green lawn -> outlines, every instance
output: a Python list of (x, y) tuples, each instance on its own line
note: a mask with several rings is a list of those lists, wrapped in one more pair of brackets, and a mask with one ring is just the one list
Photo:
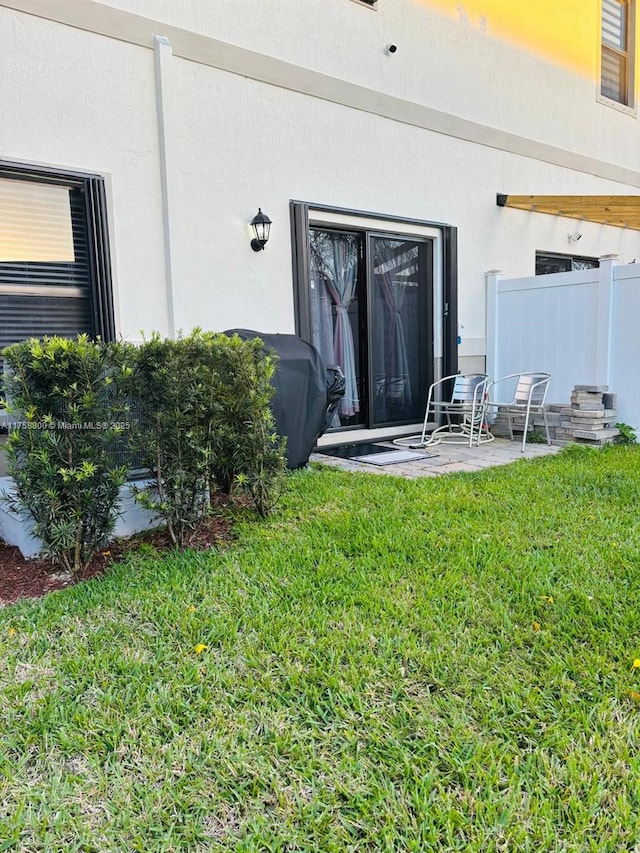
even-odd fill
[(416, 481), (316, 468), (293, 475), (281, 510), (271, 521), (240, 525), (238, 542), (227, 553), (137, 554), (107, 577), (0, 611), (0, 851), (292, 851), (639, 851), (640, 846), (640, 660), (640, 557), (640, 448), (616, 447), (601, 452), (584, 449), (479, 473)]

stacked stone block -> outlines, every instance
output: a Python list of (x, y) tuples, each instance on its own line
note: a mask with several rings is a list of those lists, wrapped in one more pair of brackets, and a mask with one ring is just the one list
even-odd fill
[[(617, 394), (609, 392), (607, 385), (576, 385), (573, 390), (570, 402), (563, 404), (549, 404), (545, 406), (551, 439), (553, 444), (565, 444), (571, 442), (585, 443), (598, 447), (613, 442), (620, 432), (614, 425), (618, 419), (616, 410)], [(496, 417), (491, 427), (492, 433), (497, 436), (509, 437), (508, 420), (505, 412), (506, 406), (498, 408)], [(535, 430), (544, 434), (544, 421), (541, 415), (532, 415), (531, 422)], [(522, 432), (525, 418), (515, 417), (514, 422), (514, 432)]]
[(614, 425), (617, 419), (617, 395), (608, 391), (607, 385), (576, 385), (571, 396), (571, 404), (572, 414), (570, 420), (572, 434), (575, 441), (592, 443), (598, 446), (613, 442), (620, 432)]

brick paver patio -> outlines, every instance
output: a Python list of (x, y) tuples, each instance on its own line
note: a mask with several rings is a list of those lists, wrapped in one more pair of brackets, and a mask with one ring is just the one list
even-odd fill
[[(496, 438), (493, 442), (472, 448), (467, 446), (442, 443), (425, 449), (424, 453), (435, 454), (430, 458), (417, 458), (416, 450), (416, 461), (382, 466), (333, 457), (317, 453), (312, 453), (311, 460), (317, 462), (350, 471), (358, 471), (407, 477), (407, 478), (432, 477), (450, 473), (478, 471), (490, 467), (507, 464), (522, 459), (531, 459), (556, 453), (560, 450), (561, 446), (542, 444), (528, 444), (523, 454), (520, 439), (512, 442), (507, 439)], [(375, 443), (387, 446), (391, 449), (399, 449), (389, 442), (380, 441)]]

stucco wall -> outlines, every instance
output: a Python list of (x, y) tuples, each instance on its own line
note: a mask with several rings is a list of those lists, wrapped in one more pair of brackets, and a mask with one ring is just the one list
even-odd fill
[[(194, 324), (216, 329), (239, 326), (284, 332), (294, 331), (289, 204), (292, 199), (451, 224), (459, 229), (459, 307), (464, 357), (484, 354), (485, 316), (484, 271), (499, 268), (512, 277), (533, 273), (535, 251), (573, 252), (566, 234), (581, 230), (580, 255), (618, 254), (624, 262), (640, 256), (640, 236), (635, 232), (495, 207), (495, 193), (637, 193), (640, 186), (637, 120), (595, 102), (595, 79), (557, 66), (533, 50), (526, 51), (493, 32), (494, 21), (443, 12), (444, 3), (380, 0), (378, 12), (347, 0), (222, 0), (212, 4), (189, 0), (112, 0), (111, 14), (80, 15), (83, 9), (105, 9), (87, 1), (58, 0), (55, 9), (41, 0), (23, 0), (37, 12), (74, 18), (74, 27), (0, 6), (1, 158), (98, 172), (107, 176), (119, 331), (128, 338), (138, 338), (140, 330), (169, 330), (153, 33), (167, 34), (177, 53), (168, 59), (164, 95), (175, 109), (168, 130), (175, 142), (167, 162), (178, 192), (173, 210), (175, 328), (190, 329)], [(340, 80), (407, 100), (406, 122), (375, 115), (375, 91), (366, 110), (296, 92), (296, 67), (282, 71), (292, 88), (253, 80), (255, 63), (246, 58), (248, 76), (215, 68), (221, 45), (201, 40), (197, 33), (264, 53), (331, 76), (332, 81), (301, 74), (301, 85), (321, 85), (345, 100), (353, 94)], [(264, 253), (251, 252), (247, 224), (260, 205), (273, 219), (272, 239)], [(423, 119), (417, 104), (443, 111), (439, 133), (419, 125)], [(460, 122), (468, 119), (490, 129), (477, 144), (478, 129)], [(395, 57), (383, 51), (390, 40), (400, 45)], [(406, 108), (380, 99), (381, 110)], [(231, 59), (241, 68), (245, 56), (230, 51)], [(85, 29), (102, 28), (113, 36), (98, 35)]]
[(140, 329), (166, 328), (166, 305), (159, 166), (153, 51), (0, 8), (0, 158), (101, 174), (106, 177), (119, 331), (126, 337), (139, 337)]
[[(599, 4), (575, 0), (536, 0), (528, 3), (500, 0), (379, 0), (375, 10), (346, 0), (109, 0), (109, 5), (269, 55), (446, 112), (558, 146), (638, 168), (640, 133), (632, 119), (596, 102), (599, 37)], [(392, 57), (383, 50), (392, 41), (399, 49)]]
[[(464, 338), (484, 338), (484, 271), (498, 267), (523, 275), (532, 273), (536, 249), (568, 252), (567, 232), (575, 230), (576, 222), (498, 208), (495, 203), (496, 186), (556, 187), (562, 182), (566, 192), (616, 192), (615, 184), (421, 130), (181, 60), (174, 60), (182, 194), (188, 201), (191, 218), (183, 233), (185, 293), (190, 295), (181, 308), (185, 328), (207, 315), (221, 327), (242, 324), (262, 328), (266, 322), (284, 332), (293, 328), (288, 201), (294, 199), (452, 224), (458, 227), (460, 314)], [(638, 235), (582, 223), (580, 253), (629, 252), (638, 244)], [(260, 204), (274, 221), (269, 246), (258, 257), (249, 251), (245, 225)]]

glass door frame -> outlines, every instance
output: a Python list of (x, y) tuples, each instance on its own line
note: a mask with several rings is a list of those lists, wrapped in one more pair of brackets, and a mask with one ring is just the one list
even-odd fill
[[(310, 224), (308, 233), (310, 242), (310, 233), (315, 230), (336, 235), (351, 235), (358, 238), (358, 257), (356, 287), (358, 306), (357, 343), (354, 348), (357, 354), (357, 362), (360, 366), (360, 374), (357, 384), (359, 403), (359, 422), (328, 428), (327, 432), (334, 431), (367, 429), (369, 422), (369, 402), (368, 373), (366, 369), (368, 365), (368, 326), (369, 288), (367, 282), (368, 274), (367, 237), (366, 233), (356, 227), (345, 227), (337, 225)], [(303, 338), (317, 346), (314, 340), (310, 325), (308, 337)], [(309, 278), (309, 287), (312, 282)]]
[[(431, 313), (426, 370), (442, 375), (458, 373), (458, 354), (457, 337), (458, 319), (457, 290), (458, 286), (457, 229), (451, 225), (429, 221), (404, 218), (388, 215), (292, 200), (290, 204), (292, 249), (294, 304), (296, 334), (311, 343), (310, 280), (310, 265), (309, 228), (314, 227), (330, 230), (361, 232), (365, 240), (365, 263), (369, 265), (368, 235), (390, 238), (412, 239), (428, 242), (431, 231), (432, 269), (439, 268), (439, 280), (430, 287)], [(372, 424), (371, 413), (367, 411), (365, 424), (355, 427), (342, 427), (338, 430), (392, 428), (402, 424)], [(366, 336), (367, 356), (371, 345), (369, 328)], [(370, 374), (367, 397), (371, 397), (373, 380)], [(438, 299), (434, 299), (434, 289), (438, 285), (441, 289)], [(372, 280), (371, 271), (367, 269), (368, 291)], [(436, 360), (440, 360), (439, 370), (435, 370)], [(366, 292), (367, 303), (371, 298), (371, 292)], [(437, 352), (433, 349), (437, 334)], [(437, 235), (437, 246), (433, 234)]]
[(426, 300), (424, 315), (427, 321), (424, 339), (419, 340), (420, 373), (423, 373), (421, 385), (424, 390), (424, 400), (426, 401), (427, 391), (434, 377), (434, 360), (433, 356), (434, 324), (433, 307), (434, 303), (433, 238), (421, 235), (411, 235), (389, 231), (366, 230), (364, 234), (364, 246), (366, 273), (366, 364), (368, 368), (367, 404), (367, 418), (366, 428), (374, 429), (388, 426), (390, 428), (415, 423), (416, 419), (397, 421), (376, 421), (373, 401), (377, 392), (375, 372), (372, 367), (375, 347), (373, 313), (375, 309), (375, 295), (373, 291), (375, 282), (373, 251), (370, 246), (374, 239), (406, 240), (420, 244), (420, 260), (424, 262), (427, 284), (426, 291), (419, 296)]

